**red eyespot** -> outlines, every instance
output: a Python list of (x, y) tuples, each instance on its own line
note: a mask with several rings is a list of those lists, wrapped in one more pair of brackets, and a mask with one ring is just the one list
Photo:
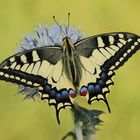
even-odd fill
[(76, 93), (72, 93), (69, 95), (73, 98), (77, 97), (76, 96)]
[(71, 98), (75, 98), (76, 96), (76, 95), (75, 91), (71, 89), (69, 92), (69, 95)]
[(82, 96), (86, 96), (88, 93), (88, 91), (86, 87), (82, 87), (80, 91), (80, 95)]
[(83, 91), (81, 92), (80, 93), (81, 96), (85, 96), (89, 93), (87, 91)]

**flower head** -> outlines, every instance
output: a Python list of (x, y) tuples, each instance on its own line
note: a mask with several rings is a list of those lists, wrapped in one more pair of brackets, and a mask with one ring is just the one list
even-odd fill
[(84, 38), (83, 34), (81, 33), (80, 29), (76, 29), (72, 26), (68, 27), (69, 26), (65, 25), (61, 28), (56, 24), (49, 26), (41, 26), (41, 25), (37, 28), (35, 28), (33, 32), (26, 36), (24, 36), (24, 39), (20, 41), (21, 42), (17, 45), (21, 48), (18, 49), (18, 52), (22, 52), (22, 51), (31, 49), (39, 47), (48, 46), (53, 46), (58, 45), (62, 46), (63, 45), (63, 41), (62, 41), (65, 36), (67, 36), (71, 40), (73, 44), (80, 40)]

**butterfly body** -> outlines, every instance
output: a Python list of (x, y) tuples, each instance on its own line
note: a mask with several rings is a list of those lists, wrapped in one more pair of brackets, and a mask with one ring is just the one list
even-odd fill
[(75, 88), (76, 90), (79, 86), (79, 85), (81, 77), (81, 66), (79, 62), (80, 62), (80, 58), (79, 58), (78, 54), (77, 54), (75, 49), (74, 46), (70, 40), (69, 38), (68, 40), (67, 36), (65, 39), (64, 37), (64, 46), (63, 44), (64, 48), (63, 46), (64, 50), (63, 48), (64, 52), (63, 50), (64, 55), (63, 62), (64, 72), (66, 73), (67, 77), (73, 85)]
[[(114, 84), (112, 78), (115, 74), (115, 71), (119, 68), (134, 54), (140, 49), (140, 37), (136, 34), (124, 32), (115, 32), (113, 33), (107, 33), (89, 37), (73, 42), (71, 38), (67, 36), (61, 39), (62, 45), (54, 44), (56, 45), (46, 45), (28, 50), (25, 50), (10, 57), (3, 61), (0, 65), (0, 79), (3, 80), (21, 85), (25, 87), (30, 87), (31, 89), (35, 89), (35, 91), (32, 95), (39, 93), (42, 100), (48, 100), (49, 105), (53, 105), (55, 108), (58, 121), (59, 123), (59, 111), (63, 108), (68, 107), (73, 107), (73, 102), (76, 96), (79, 95), (87, 98), (88, 103), (90, 104), (95, 100), (99, 101), (101, 100), (105, 102), (110, 112), (110, 109), (106, 98), (106, 94), (110, 92), (109, 86)], [(49, 36), (46, 36), (49, 37), (51, 41), (53, 39)], [(40, 37), (38, 33), (39, 39)], [(44, 37), (42, 33), (42, 37)]]

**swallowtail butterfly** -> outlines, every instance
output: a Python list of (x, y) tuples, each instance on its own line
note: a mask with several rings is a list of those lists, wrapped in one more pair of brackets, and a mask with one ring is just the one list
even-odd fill
[[(119, 68), (134, 54), (139, 50), (140, 46), (140, 36), (132, 33), (122, 32), (117, 32), (101, 34), (85, 38), (77, 41), (73, 43), (71, 38), (67, 32), (61, 41), (62, 45), (57, 44), (53, 45), (44, 46), (33, 48), (29, 50), (25, 50), (9, 57), (0, 64), (0, 80), (2, 80), (33, 89), (35, 88), (37, 93), (41, 94), (41, 99), (43, 100), (47, 99), (50, 106), (54, 106), (56, 110), (56, 114), (59, 124), (59, 111), (63, 108), (68, 106), (73, 107), (73, 102), (76, 96), (78, 95), (86, 97), (89, 104), (96, 100), (103, 100), (106, 104), (110, 112), (110, 109), (106, 98), (106, 94), (110, 92), (109, 90), (109, 86), (114, 84), (111, 78), (115, 75), (115, 71)], [(48, 37), (52, 40), (51, 36)], [(40, 37), (39, 33), (37, 37)]]

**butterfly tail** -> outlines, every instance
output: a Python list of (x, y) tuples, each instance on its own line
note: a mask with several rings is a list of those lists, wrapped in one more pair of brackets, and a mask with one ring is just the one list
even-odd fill
[(104, 94), (104, 99), (103, 100), (105, 103), (108, 109), (108, 112), (111, 113), (111, 110), (109, 104), (105, 95)]

